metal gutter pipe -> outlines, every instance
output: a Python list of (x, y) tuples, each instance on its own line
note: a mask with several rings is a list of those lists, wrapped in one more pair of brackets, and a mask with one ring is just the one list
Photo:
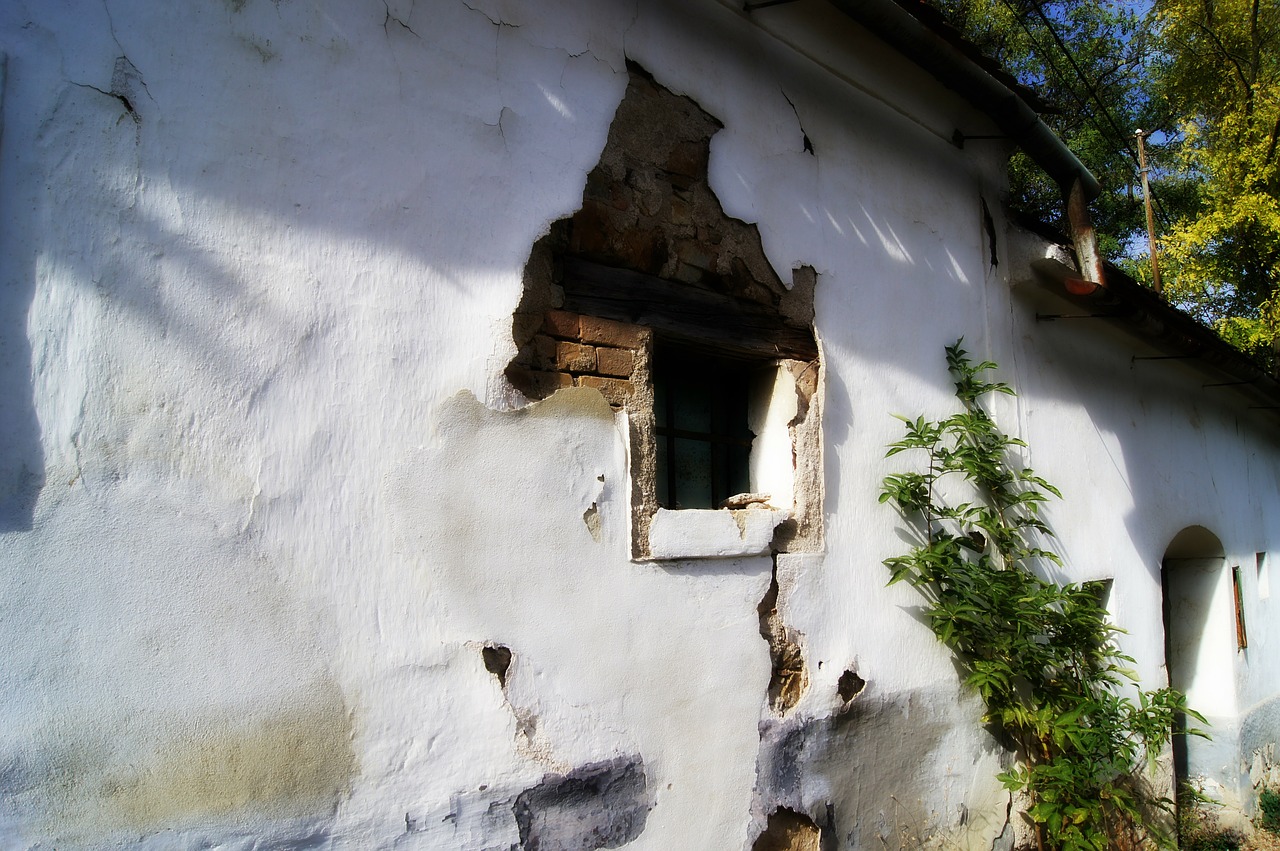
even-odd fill
[(1102, 192), (1098, 180), (1022, 98), (893, 0), (828, 0), (841, 12), (908, 57), (942, 83), (985, 114), (1059, 185), (1066, 205), (1082, 281), (1073, 282), (1083, 295), (1105, 284), (1102, 262), (1087, 205)]

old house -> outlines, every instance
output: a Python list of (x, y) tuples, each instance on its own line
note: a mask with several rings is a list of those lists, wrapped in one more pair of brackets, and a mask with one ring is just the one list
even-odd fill
[[(1174, 682), (1210, 720), (1215, 737), (1178, 753), (1176, 770), (1247, 814), (1259, 785), (1275, 781), (1280, 674), (1272, 564), (1280, 555), (1280, 448), (1276, 441), (1277, 385), (1147, 292), (1099, 267), (1087, 214), (1096, 183), (1043, 125), (1013, 82), (892, 0), (800, 0), (748, 10), (729, 0), (182, 0), (14, 0), (0, 7), (0, 211), (0, 684), (0, 842), (4, 847), (554, 849), (1012, 847), (1019, 815), (995, 774), (1010, 763), (904, 585), (888, 586), (883, 560), (904, 548), (900, 518), (876, 500), (900, 414), (943, 416), (955, 406), (942, 348), (960, 337), (1019, 391), (992, 411), (1065, 498), (1049, 507), (1068, 581), (1109, 580), (1109, 607), (1144, 686)], [(1020, 146), (1062, 185), (1076, 237), (1070, 248), (1016, 225), (1004, 209), (1004, 162)]]

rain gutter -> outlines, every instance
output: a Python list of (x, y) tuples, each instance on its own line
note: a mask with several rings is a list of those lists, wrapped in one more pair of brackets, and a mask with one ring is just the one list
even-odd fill
[(1096, 178), (1018, 93), (962, 52), (935, 29), (927, 25), (896, 0), (828, 0), (834, 7), (906, 56), (988, 117), (1059, 185), (1064, 201), (1081, 278), (1068, 281), (1068, 287), (1075, 295), (1086, 295), (1105, 285), (1105, 275), (1088, 206), (1102, 191)]

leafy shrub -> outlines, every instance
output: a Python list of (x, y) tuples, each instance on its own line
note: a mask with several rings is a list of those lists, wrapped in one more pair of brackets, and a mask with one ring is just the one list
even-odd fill
[(1280, 792), (1274, 789), (1266, 788), (1261, 791), (1258, 801), (1259, 827), (1272, 832), (1280, 832)]
[(1178, 837), (1180, 851), (1240, 851), (1245, 848), (1246, 838), (1240, 831), (1221, 827), (1212, 808), (1219, 804), (1189, 785), (1180, 788), (1178, 798)]
[[(1002, 433), (981, 403), (988, 393), (1015, 394), (1009, 386), (985, 379), (995, 363), (973, 363), (958, 342), (945, 351), (962, 411), (938, 422), (903, 417), (906, 437), (889, 445), (888, 456), (910, 451), (923, 456), (922, 469), (885, 477), (879, 501), (895, 505), (914, 530), (917, 543), (906, 555), (886, 559), (894, 583), (906, 580), (925, 596), (928, 621), (937, 638), (955, 653), (966, 685), (976, 690), (986, 703), (984, 722), (997, 724), (1019, 755), (1019, 765), (999, 776), (1008, 789), (1026, 794), (1039, 848), (1078, 851), (1139, 846), (1145, 839), (1169, 847), (1173, 839), (1159, 831), (1159, 816), (1171, 803), (1148, 795), (1138, 777), (1145, 760), (1152, 760), (1169, 740), (1177, 712), (1204, 719), (1186, 709), (1184, 696), (1172, 690), (1136, 691), (1132, 699), (1119, 694), (1121, 686), (1136, 682), (1113, 639), (1120, 630), (1108, 623), (1100, 589), (1094, 583), (1060, 584), (1041, 579), (1032, 566), (1062, 563), (1044, 544), (1053, 534), (1041, 516), (1041, 506), (1060, 492), (1030, 469), (1012, 464), (1012, 449), (1026, 444)], [(962, 492), (961, 501), (945, 496)]]

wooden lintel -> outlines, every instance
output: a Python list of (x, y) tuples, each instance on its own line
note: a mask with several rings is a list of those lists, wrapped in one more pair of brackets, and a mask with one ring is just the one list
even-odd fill
[(787, 323), (772, 308), (693, 285), (675, 282), (631, 270), (610, 267), (573, 257), (564, 259), (565, 308), (571, 311), (649, 327), (659, 334), (724, 352), (756, 357), (815, 360), (818, 353), (812, 329)]

